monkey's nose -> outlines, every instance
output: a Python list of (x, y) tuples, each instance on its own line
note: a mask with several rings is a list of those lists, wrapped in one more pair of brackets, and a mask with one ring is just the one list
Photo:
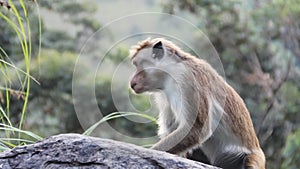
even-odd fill
[(134, 89), (134, 87), (138, 84), (136, 82), (132, 82), (131, 84), (131, 88)]

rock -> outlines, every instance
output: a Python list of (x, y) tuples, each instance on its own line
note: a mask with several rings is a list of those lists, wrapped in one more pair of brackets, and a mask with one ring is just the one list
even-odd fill
[(183, 158), (167, 153), (144, 148), (135, 145), (111, 140), (80, 135), (81, 134), (60, 134), (62, 135), (53, 136), (43, 140), (34, 144), (18, 147), (11, 150), (0, 153), (0, 169), (38, 169), (42, 168), (55, 169), (61, 168), (72, 169), (78, 168), (83, 169), (100, 169), (104, 168), (121, 169), (125, 168), (136, 169), (140, 169), (187, 168), (212, 169), (217, 167), (211, 166)]

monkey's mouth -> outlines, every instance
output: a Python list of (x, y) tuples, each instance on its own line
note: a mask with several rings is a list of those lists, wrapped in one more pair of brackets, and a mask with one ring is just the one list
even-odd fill
[(142, 85), (134, 84), (136, 85), (132, 85), (131, 87), (133, 91), (137, 94), (142, 93), (146, 90), (145, 89)]

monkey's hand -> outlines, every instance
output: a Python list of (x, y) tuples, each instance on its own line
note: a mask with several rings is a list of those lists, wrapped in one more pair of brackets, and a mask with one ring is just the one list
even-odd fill
[(170, 150), (166, 147), (164, 147), (164, 145), (159, 142), (155, 144), (151, 147), (151, 149), (161, 151), (167, 151)]

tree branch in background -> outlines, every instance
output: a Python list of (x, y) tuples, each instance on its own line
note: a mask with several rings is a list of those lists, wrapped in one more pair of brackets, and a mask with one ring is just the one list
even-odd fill
[[(270, 74), (263, 71), (262, 68), (261, 64), (258, 58), (256, 53), (253, 53), (250, 59), (247, 59), (249, 68), (252, 69), (252, 73), (249, 73), (242, 71), (242, 75), (249, 84), (254, 85), (258, 85), (263, 87), (266, 92), (268, 92), (271, 88), (271, 86), (274, 80), (270, 77)], [(241, 55), (241, 52), (240, 53)]]
[[(290, 58), (287, 65), (287, 69), (285, 73), (281, 78), (279, 81), (275, 82), (276, 83), (274, 88), (272, 92), (272, 96), (274, 96), (270, 98), (272, 99), (268, 102), (268, 104), (267, 108), (263, 116), (258, 124), (257, 131), (258, 136), (260, 136), (262, 134), (261, 131), (263, 125), (266, 120), (267, 117), (270, 113), (273, 107), (276, 100), (276, 96), (279, 90), (283, 84), (283, 83), (287, 81), (289, 73), (291, 69), (291, 65), (292, 61)], [(261, 139), (262, 141), (267, 139), (270, 135), (273, 132), (265, 132), (270, 134), (265, 134), (263, 138), (265, 139)]]

